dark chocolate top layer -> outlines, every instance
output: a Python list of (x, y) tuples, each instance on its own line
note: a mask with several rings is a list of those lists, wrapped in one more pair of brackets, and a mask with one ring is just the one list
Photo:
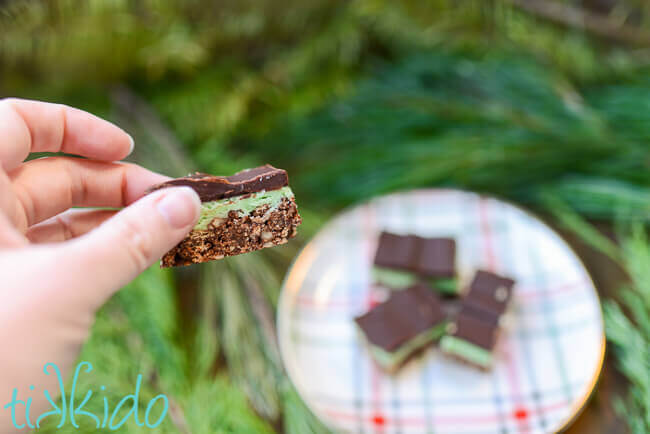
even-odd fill
[(419, 242), (419, 238), (415, 236), (406, 236), (394, 234), (386, 232), (382, 232), (380, 236), (374, 263), (378, 266), (383, 267), (399, 269), (410, 270), (412, 266), (417, 260), (417, 245)]
[(181, 178), (174, 179), (150, 188), (147, 193), (164, 188), (175, 186), (189, 186), (197, 192), (202, 202), (207, 202), (261, 191), (275, 190), (288, 185), (288, 176), (286, 171), (267, 164), (263, 166), (243, 170), (230, 176), (216, 176), (197, 172)]
[(411, 271), (427, 277), (455, 277), (455, 264), (456, 248), (455, 241), (450, 238), (424, 238), (412, 235), (399, 235), (386, 232), (381, 232), (375, 258), (374, 265), (405, 271)]
[(464, 300), (464, 304), (470, 304), (477, 308), (489, 311), (496, 315), (501, 315), (506, 309), (512, 297), (513, 288), (515, 281), (511, 279), (486, 271), (478, 270), (475, 275), (467, 295)]
[(393, 292), (389, 299), (355, 320), (358, 325), (365, 334), (369, 342), (389, 352), (394, 352), (402, 345), (419, 334), (428, 330), (444, 321), (445, 317), (440, 300), (429, 287), (422, 285), (417, 285), (410, 288)]
[(475, 304), (471, 303), (467, 303), (467, 300), (463, 300), (461, 304), (460, 309), (458, 313), (459, 316), (468, 316), (473, 317), (477, 319), (494, 325), (498, 325), (500, 317), (500, 315), (493, 312), (489, 310), (483, 309)]
[(491, 351), (495, 345), (498, 327), (498, 323), (492, 319), (488, 320), (487, 317), (475, 314), (477, 313), (463, 308), (458, 314), (454, 322), (456, 328), (453, 335), (476, 345), (487, 350)]
[(455, 274), (455, 267), (456, 245), (454, 240), (449, 238), (427, 238), (421, 240), (417, 263), (415, 268), (418, 273), (425, 276), (436, 277), (453, 277)]

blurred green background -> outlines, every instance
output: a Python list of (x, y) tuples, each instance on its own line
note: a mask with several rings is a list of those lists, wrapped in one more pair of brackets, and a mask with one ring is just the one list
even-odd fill
[[(142, 403), (163, 392), (171, 398), (170, 414), (158, 431), (187, 433), (328, 432), (306, 409), (284, 374), (274, 334), (274, 315), (281, 279), (300, 246), (331, 216), (341, 208), (389, 191), (426, 186), (460, 187), (504, 197), (532, 209), (560, 229), (580, 248), (603, 294), (610, 351), (598, 394), (571, 432), (650, 432), (650, 251), (644, 229), (650, 217), (650, 6), (645, 0), (485, 0), (481, 1), (287, 0), (132, 0), (42, 1), (0, 0), (0, 97), (16, 96), (70, 104), (115, 121), (135, 137), (137, 145), (132, 161), (175, 177), (197, 170), (223, 175), (266, 162), (288, 169), (304, 220), (300, 237), (289, 245), (202, 266), (163, 272), (153, 267), (116, 296), (101, 312), (81, 359), (91, 361), (96, 369), (83, 388), (105, 383), (109, 402), (132, 392), (138, 372), (143, 374)], [(86, 407), (101, 414), (102, 402), (94, 398)], [(121, 432), (148, 432), (128, 422)], [(40, 431), (66, 432), (56, 429), (52, 422)]]

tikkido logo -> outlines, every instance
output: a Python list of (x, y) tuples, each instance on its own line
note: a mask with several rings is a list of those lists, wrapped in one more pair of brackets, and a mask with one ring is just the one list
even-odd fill
[[(116, 430), (123, 426), (133, 414), (135, 424), (149, 428), (156, 428), (162, 423), (169, 409), (169, 402), (167, 397), (163, 394), (158, 395), (149, 401), (142, 422), (139, 418), (139, 397), (142, 375), (138, 374), (134, 393), (127, 395), (118, 402), (112, 412), (109, 411), (109, 404), (105, 395), (103, 399), (103, 410), (102, 419), (96, 415), (83, 409), (93, 394), (93, 390), (88, 390), (83, 398), (75, 408), (76, 400), (78, 378), (85, 367), (85, 373), (92, 372), (92, 363), (82, 361), (76, 367), (69, 396), (67, 396), (60, 371), (57, 365), (53, 363), (47, 363), (44, 367), (45, 375), (55, 374), (59, 385), (61, 400), (60, 405), (55, 404), (49, 391), (45, 389), (43, 393), (53, 410), (44, 412), (37, 417), (34, 424), (30, 418), (30, 409), (33, 397), (28, 397), (26, 401), (18, 399), (18, 389), (13, 388), (11, 401), (2, 408), (11, 412), (12, 423), (15, 428), (20, 430), (27, 427), (29, 429), (40, 428), (41, 421), (45, 418), (58, 416), (60, 420), (56, 428), (60, 429), (66, 424), (66, 420), (76, 428), (80, 428), (76, 418), (82, 416), (89, 419), (98, 428), (107, 428), (111, 430)], [(162, 406), (162, 411), (157, 418), (151, 413), (154, 407), (160, 401), (158, 407)], [(24, 423), (18, 423), (17, 414), (23, 409), (18, 406), (24, 406)], [(101, 385), (100, 390), (105, 391), (105, 386)], [(123, 416), (116, 421), (121, 412)], [(34, 386), (30, 386), (30, 390), (34, 391)], [(126, 405), (131, 405), (130, 410)]]

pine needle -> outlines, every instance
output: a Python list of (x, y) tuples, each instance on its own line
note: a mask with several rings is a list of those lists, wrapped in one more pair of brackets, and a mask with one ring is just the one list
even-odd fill
[(577, 234), (581, 240), (596, 250), (607, 256), (614, 261), (620, 262), (622, 258), (619, 247), (612, 241), (587, 222), (564, 202), (560, 199), (547, 191), (542, 194), (542, 199), (546, 207), (564, 228)]
[(277, 372), (269, 359), (265, 341), (259, 329), (259, 325), (248, 302), (240, 271), (229, 264), (223, 262), (214, 265), (212, 273), (214, 285), (212, 289), (213, 293), (217, 298), (220, 308), (222, 348), (231, 374), (236, 384), (244, 390), (253, 407), (262, 415), (269, 420), (278, 420), (280, 412), (280, 403)]

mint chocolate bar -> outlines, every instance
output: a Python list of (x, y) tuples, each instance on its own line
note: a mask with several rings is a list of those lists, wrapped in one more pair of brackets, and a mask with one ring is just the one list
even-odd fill
[(468, 293), (464, 299), (464, 303), (470, 304), (477, 309), (489, 312), (496, 316), (500, 316), (505, 313), (512, 297), (513, 288), (515, 281), (509, 278), (500, 276), (494, 273), (478, 269), (470, 285)]
[(444, 294), (454, 295), (458, 292), (455, 267), (455, 240), (448, 238), (424, 238), (412, 235), (400, 235), (384, 232), (380, 236), (373, 268), (373, 276), (376, 281), (391, 288), (402, 288), (407, 287), (422, 279), (426, 280), (432, 288)]
[(492, 351), (495, 345), (499, 328), (498, 317), (483, 311), (477, 311), (469, 305), (462, 306), (454, 321), (449, 323), (447, 330), (448, 334), (441, 338), (440, 343), (441, 350), (450, 355), (484, 369), (489, 368), (492, 364)]
[(200, 263), (249, 252), (286, 243), (288, 239), (295, 236), (297, 226), (301, 223), (293, 193), (288, 185), (288, 176), (286, 171), (267, 165), (244, 170), (227, 177), (196, 173), (182, 178), (174, 179), (152, 187), (149, 192), (173, 186), (188, 186), (197, 192), (203, 204), (199, 220), (190, 233), (176, 246), (164, 255), (161, 262), (161, 267), (170, 267)]
[(382, 232), (380, 236), (374, 262), (373, 271), (373, 276), (377, 282), (381, 283), (391, 288), (405, 288), (414, 285), (417, 280), (417, 276), (413, 271), (413, 265), (417, 260), (417, 246), (419, 242), (418, 237), (412, 235), (408, 236), (399, 235), (386, 232)]
[(496, 343), (500, 328), (501, 320), (507, 309), (512, 296), (513, 280), (485, 271), (478, 271), (471, 284), (469, 291), (462, 302), (461, 308), (454, 321), (450, 323), (447, 330), (448, 334), (440, 339), (440, 348), (448, 354), (484, 369), (490, 368), (493, 360), (492, 352)]
[(361, 316), (354, 319), (368, 342), (372, 356), (380, 366), (388, 371), (394, 371), (405, 363), (408, 359), (444, 334), (446, 321), (440, 300), (429, 288), (423, 285), (417, 285), (404, 290), (392, 292), (388, 300)]

